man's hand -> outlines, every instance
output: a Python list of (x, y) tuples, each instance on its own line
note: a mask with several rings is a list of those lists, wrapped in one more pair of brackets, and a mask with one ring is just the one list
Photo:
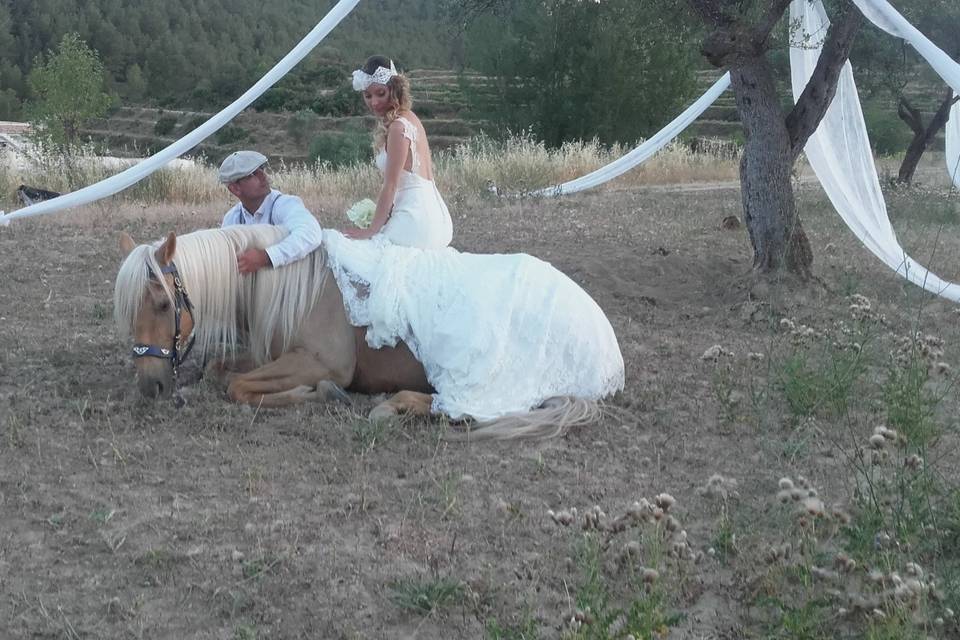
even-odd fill
[(238, 255), (237, 260), (239, 271), (242, 275), (253, 273), (264, 267), (272, 266), (269, 256), (265, 250), (261, 249), (249, 249)]

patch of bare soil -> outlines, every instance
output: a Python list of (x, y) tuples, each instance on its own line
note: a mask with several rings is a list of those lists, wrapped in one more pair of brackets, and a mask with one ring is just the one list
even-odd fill
[[(677, 638), (735, 638), (750, 622), (747, 582), (742, 569), (706, 554), (718, 537), (718, 512), (713, 500), (697, 491), (715, 472), (738, 481), (732, 521), (744, 537), (763, 530), (781, 474), (802, 473), (842, 500), (851, 490), (828, 441), (807, 436), (777, 408), (759, 421), (718, 401), (717, 367), (700, 356), (717, 343), (742, 360), (748, 352), (768, 352), (782, 316), (825, 324), (846, 312), (849, 292), (867, 294), (895, 325), (911, 325), (902, 308), (922, 299), (924, 323), (951, 336), (956, 317), (949, 302), (930, 299), (897, 279), (855, 242), (814, 190), (801, 190), (801, 206), (822, 284), (757, 283), (752, 277), (745, 229), (721, 229), (723, 218), (740, 213), (736, 190), (668, 192), (638, 189), (539, 201), (483, 202), (459, 208), (454, 246), (472, 252), (528, 252), (553, 263), (585, 288), (609, 315), (626, 360), (627, 384), (602, 422), (548, 442), (461, 444), (442, 441), (443, 420), (412, 420), (380, 429), (363, 418), (375, 401), (360, 396), (345, 404), (259, 411), (230, 404), (221, 389), (202, 381), (184, 390), (186, 406), (140, 401), (133, 382), (133, 367), (112, 323), (112, 281), (120, 259), (115, 236), (123, 228), (139, 239), (216, 224), (221, 212), (214, 206), (191, 212), (170, 207), (104, 206), (11, 225), (0, 234), (0, 638), (498, 638), (491, 629), (525, 627), (538, 637), (559, 637), (579, 603), (578, 529), (558, 527), (546, 512), (596, 506), (620, 514), (638, 499), (669, 491), (678, 501), (673, 510), (702, 558), (664, 607), (682, 615), (663, 631)], [(422, 611), (403, 603), (410, 584), (456, 584), (449, 602), (438, 596)], [(960, 269), (956, 238), (944, 237), (935, 257), (943, 276), (956, 278)], [(931, 232), (911, 235), (917, 259), (928, 260)], [(618, 586), (621, 574), (603, 565), (607, 582)], [(342, 224), (330, 214), (324, 225)]]

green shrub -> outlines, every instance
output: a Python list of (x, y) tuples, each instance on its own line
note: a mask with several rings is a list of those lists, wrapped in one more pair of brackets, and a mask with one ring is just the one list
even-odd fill
[(181, 133), (185, 134), (197, 128), (206, 122), (208, 118), (206, 116), (202, 116), (198, 115), (193, 117), (181, 126)]
[(168, 136), (174, 129), (178, 121), (177, 117), (173, 115), (162, 115), (157, 120), (154, 127), (154, 133), (158, 136)]
[(218, 131), (215, 135), (216, 142), (221, 145), (227, 145), (251, 139), (248, 131), (241, 127), (233, 125), (227, 125)]
[(894, 108), (877, 105), (867, 105), (864, 110), (864, 116), (871, 142), (876, 154), (881, 155), (892, 155), (905, 151), (913, 137), (908, 127), (899, 119)]
[(317, 115), (340, 117), (354, 115), (360, 115), (366, 111), (360, 93), (353, 90), (351, 86), (344, 84), (335, 91), (327, 95), (319, 96), (310, 107)]
[(369, 160), (372, 154), (369, 134), (361, 129), (349, 129), (342, 132), (324, 132), (314, 138), (309, 147), (308, 156), (310, 164), (326, 164), (335, 168), (361, 163)]

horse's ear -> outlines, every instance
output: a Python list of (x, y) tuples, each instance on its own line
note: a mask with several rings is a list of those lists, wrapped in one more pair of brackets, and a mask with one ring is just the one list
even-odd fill
[(125, 258), (135, 248), (136, 244), (130, 235), (125, 232), (121, 231), (119, 238), (119, 247)]
[(165, 240), (157, 250), (156, 255), (158, 262), (161, 266), (167, 266), (172, 262), (176, 247), (176, 236), (174, 232), (170, 232)]

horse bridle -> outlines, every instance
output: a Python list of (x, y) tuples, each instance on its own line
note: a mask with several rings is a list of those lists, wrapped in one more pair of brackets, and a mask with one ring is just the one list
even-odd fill
[[(175, 264), (171, 263), (161, 267), (161, 274), (172, 274), (174, 283), (174, 334), (172, 348), (169, 349), (141, 343), (134, 344), (132, 348), (132, 355), (134, 359), (145, 357), (153, 357), (170, 360), (173, 368), (173, 377), (175, 386), (179, 367), (186, 359), (194, 345), (195, 337), (195, 330), (191, 331), (186, 347), (181, 353), (179, 347), (181, 339), (181, 316), (184, 309), (192, 315), (193, 307), (186, 291), (183, 285)], [(152, 272), (151, 279), (155, 279)]]

